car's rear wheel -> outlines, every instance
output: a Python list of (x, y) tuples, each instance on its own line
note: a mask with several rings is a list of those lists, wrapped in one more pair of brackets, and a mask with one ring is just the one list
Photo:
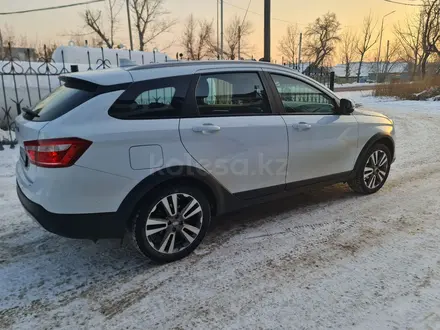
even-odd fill
[(382, 144), (376, 144), (365, 153), (356, 171), (356, 175), (355, 179), (349, 182), (350, 187), (356, 192), (364, 194), (371, 194), (376, 192), (382, 188), (386, 181), (390, 172), (391, 158), (391, 153), (388, 147)]
[(198, 188), (181, 185), (169, 186), (149, 193), (152, 197), (146, 199), (145, 205), (141, 206), (137, 212), (132, 225), (132, 239), (138, 250), (153, 261), (161, 263), (176, 261), (185, 257), (195, 250), (206, 234), (211, 218), (211, 212), (209, 202), (205, 196)]

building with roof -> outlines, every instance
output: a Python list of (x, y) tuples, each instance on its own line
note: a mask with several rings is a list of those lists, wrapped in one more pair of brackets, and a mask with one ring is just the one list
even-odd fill
[[(409, 79), (409, 66), (407, 62), (380, 62), (379, 65), (375, 62), (363, 62), (361, 67), (360, 78), (360, 82), (376, 82), (377, 79), (380, 82), (386, 82), (403, 81)], [(335, 83), (351, 83), (356, 82), (360, 63), (358, 62), (352, 62), (349, 66), (349, 74), (347, 78), (346, 73), (346, 64), (339, 64), (333, 67), (333, 71), (335, 72)]]

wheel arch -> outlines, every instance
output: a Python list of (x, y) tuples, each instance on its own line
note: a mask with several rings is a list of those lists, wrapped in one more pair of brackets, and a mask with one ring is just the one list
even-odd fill
[(228, 191), (214, 178), (208, 173), (198, 168), (190, 166), (173, 166), (168, 168), (162, 169), (145, 178), (135, 186), (125, 198), (121, 204), (118, 210), (119, 215), (123, 218), (126, 224), (130, 223), (138, 206), (147, 196), (151, 192), (156, 189), (167, 185), (186, 184), (196, 186), (205, 193), (211, 205), (212, 216), (218, 215), (225, 212), (230, 203), (234, 203), (236, 198)]
[(355, 168), (353, 169), (357, 170), (361, 164), (363, 158), (367, 151), (372, 147), (377, 144), (383, 144), (388, 147), (391, 153), (391, 160), (395, 159), (394, 158), (395, 150), (395, 146), (394, 139), (389, 135), (387, 135), (382, 133), (378, 133), (369, 139), (360, 152), (355, 164)]

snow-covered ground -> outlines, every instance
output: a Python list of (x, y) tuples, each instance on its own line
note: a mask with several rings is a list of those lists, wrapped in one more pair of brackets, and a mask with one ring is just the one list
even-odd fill
[(47, 233), (27, 217), (20, 206), (15, 193), (14, 163), (17, 151), (0, 151), (0, 328), (27, 329), (282, 329), (440, 329), (440, 218), (440, 109), (437, 102), (378, 101), (364, 92), (343, 93), (367, 108), (384, 112), (395, 120), (397, 132), (397, 157), (388, 182), (380, 192), (371, 196), (357, 196), (344, 185), (338, 185), (277, 201), (217, 219), (201, 247), (186, 260), (163, 266), (152, 265), (127, 244), (114, 241), (89, 242), (66, 239)]

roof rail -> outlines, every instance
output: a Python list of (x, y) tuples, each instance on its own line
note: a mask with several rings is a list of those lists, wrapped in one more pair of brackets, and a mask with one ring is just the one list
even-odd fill
[(184, 66), (210, 65), (255, 65), (257, 66), (266, 65), (281, 66), (279, 65), (267, 62), (252, 61), (246, 60), (242, 60), (238, 61), (234, 60), (206, 60), (204, 61), (180, 61), (172, 62), (156, 63), (152, 63), (144, 65), (137, 66), (133, 68), (127, 69), (130, 71), (134, 71), (148, 69), (169, 67)]

